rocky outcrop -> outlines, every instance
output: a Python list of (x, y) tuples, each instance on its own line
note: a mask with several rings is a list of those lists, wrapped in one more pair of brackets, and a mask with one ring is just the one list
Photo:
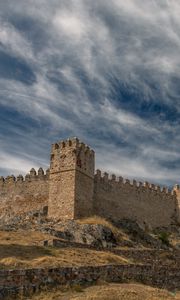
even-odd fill
[(78, 224), (77, 222), (73, 221), (68, 221), (64, 223), (57, 224), (52, 228), (46, 227), (44, 230), (57, 237), (63, 239), (76, 243), (78, 243), (92, 246), (98, 248), (111, 248), (117, 245), (117, 242), (115, 237), (113, 233), (110, 228), (107, 227), (100, 224)]
[(151, 230), (144, 228), (139, 224), (135, 221), (128, 219), (124, 219), (114, 224), (120, 229), (127, 233), (130, 239), (133, 244), (133, 247), (135, 247), (139, 245), (142, 245), (146, 247), (161, 249), (160, 248), (166, 249), (168, 248), (167, 245), (163, 244), (163, 242), (159, 239), (157, 235), (153, 235)]

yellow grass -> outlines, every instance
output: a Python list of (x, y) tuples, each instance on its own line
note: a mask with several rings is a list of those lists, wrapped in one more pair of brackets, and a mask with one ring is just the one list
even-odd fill
[(72, 300), (74, 299), (79, 300), (172, 300), (172, 299), (176, 300), (180, 299), (180, 293), (171, 293), (165, 290), (162, 290), (139, 284), (112, 284), (104, 283), (103, 285), (93, 286), (89, 287), (85, 289), (81, 289), (78, 285), (71, 288), (62, 288), (58, 290), (51, 292), (44, 292), (38, 295), (32, 297), (33, 300), (66, 300), (64, 299)]
[(45, 267), (78, 266), (98, 265), (111, 264), (127, 264), (128, 260), (116, 255), (109, 253), (91, 250), (74, 248), (68, 249), (46, 249), (42, 247), (30, 248), (25, 248), (21, 247), (15, 248), (10, 246), (8, 253), (0, 256), (0, 268), (32, 268)]
[(130, 261), (112, 253), (87, 249), (69, 248), (64, 248), (58, 249), (58, 248), (38, 246), (38, 240), (40, 244), (44, 239), (50, 237), (37, 232), (27, 231), (23, 232), (22, 231), (18, 232), (0, 232), (0, 268), (28, 268), (49, 267), (72, 266), (93, 265), (116, 264), (125, 264)]
[(52, 238), (50, 235), (42, 233), (37, 231), (25, 230), (20, 230), (16, 231), (0, 231), (0, 245), (18, 244), (25, 245), (32, 245), (34, 246), (42, 244), (44, 240), (52, 240), (53, 236)]

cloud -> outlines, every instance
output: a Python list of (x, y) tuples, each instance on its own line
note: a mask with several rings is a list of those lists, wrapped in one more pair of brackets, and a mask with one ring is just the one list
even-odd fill
[[(70, 136), (78, 136), (94, 147), (97, 152), (97, 161), (98, 167), (131, 177), (153, 180), (162, 183), (172, 183), (178, 181), (178, 166), (180, 169), (180, 158), (178, 152), (180, 144), (179, 132), (180, 128), (179, 119), (180, 115), (179, 102), (180, 61), (179, 54), (180, 49), (179, 22), (180, 4), (176, 1), (160, 1), (118, 0), (91, 2), (79, 0), (75, 1), (65, 1), (29, 0), (27, 4), (21, 0), (17, 0), (15, 7), (10, 0), (0, 4), (0, 51), (14, 62), (5, 65), (6, 77), (1, 66), (0, 71), (0, 109), (4, 115), (1, 119), (0, 137), (2, 149), (1, 156), (4, 162), (1, 169), (14, 172), (23, 171), (35, 160), (36, 166), (42, 163), (41, 157), (48, 162), (48, 145), (56, 140)], [(18, 143), (13, 152), (13, 145), (17, 137)], [(14, 65), (17, 69), (18, 73), (14, 72)], [(24, 157), (23, 152), (30, 156)]]
[(1, 17), (0, 20), (0, 48), (3, 52), (3, 50), (7, 53), (12, 54), (17, 57), (20, 57), (26, 60), (27, 60), (28, 58), (29, 62), (33, 61), (33, 53), (31, 43), (28, 39), (23, 38), (22, 34), (15, 29), (12, 25), (7, 22), (1, 20)]
[[(28, 159), (27, 157), (24, 159), (14, 155), (10, 155), (6, 153), (2, 152), (0, 152), (1, 167), (0, 169), (6, 170), (6, 174), (9, 175), (13, 172), (13, 174), (17, 175), (20, 173), (24, 174), (23, 175), (28, 173), (32, 167), (34, 165), (37, 170), (39, 167), (39, 165), (35, 164), (33, 158), (34, 157)], [(45, 165), (44, 161), (43, 163), (43, 167)]]
[(72, 38), (79, 39), (82, 37), (84, 30), (84, 26), (83, 22), (73, 15), (69, 15), (68, 11), (67, 14), (62, 14), (56, 15), (53, 21), (53, 23), (58, 30), (62, 30), (68, 38)]

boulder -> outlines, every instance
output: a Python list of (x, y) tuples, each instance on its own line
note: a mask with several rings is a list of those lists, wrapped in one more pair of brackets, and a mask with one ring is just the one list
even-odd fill
[(87, 245), (98, 248), (111, 248), (116, 246), (117, 242), (115, 237), (111, 229), (106, 226), (99, 224), (80, 224), (75, 221), (70, 221), (68, 222), (59, 224), (59, 226), (57, 226), (50, 231), (50, 233), (59, 238), (67, 240), (71, 242)]

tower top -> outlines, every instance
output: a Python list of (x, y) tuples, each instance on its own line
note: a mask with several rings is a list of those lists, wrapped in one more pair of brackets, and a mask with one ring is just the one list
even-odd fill
[(61, 141), (60, 141), (52, 145), (51, 156), (51, 168), (50, 166), (51, 173), (58, 172), (59, 172), (76, 169), (78, 171), (82, 172), (91, 177), (95, 176), (94, 175), (94, 160), (95, 152), (87, 145), (83, 143), (76, 137), (65, 140)]
[(62, 151), (68, 149), (68, 148), (81, 149), (86, 152), (89, 152), (89, 154), (94, 155), (94, 150), (90, 149), (90, 147), (82, 142), (76, 137), (75, 137), (65, 140), (60, 141), (53, 144), (52, 145), (52, 151), (60, 149), (58, 150)]

